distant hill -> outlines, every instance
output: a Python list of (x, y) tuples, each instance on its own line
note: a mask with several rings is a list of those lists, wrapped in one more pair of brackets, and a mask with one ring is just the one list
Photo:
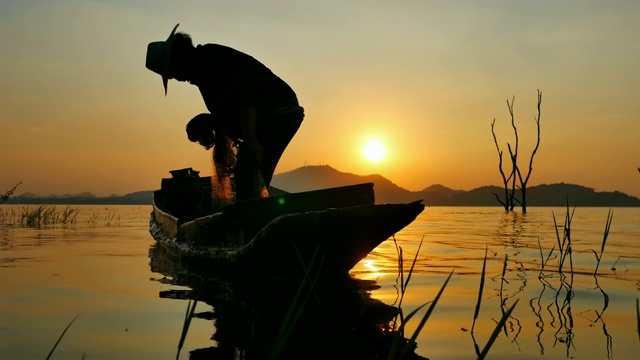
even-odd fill
[(380, 203), (393, 202), (408, 202), (421, 199), (416, 193), (402, 188), (393, 183), (380, 175), (368, 175), (364, 176), (340, 172), (329, 166), (324, 165), (322, 166), (306, 166), (287, 172), (274, 175), (271, 185), (289, 192), (298, 192), (329, 188), (370, 182), (375, 184), (374, 188), (376, 196), (376, 201)]
[[(369, 182), (373, 182), (377, 203), (406, 202), (422, 199), (426, 205), (435, 206), (500, 206), (493, 193), (502, 194), (504, 189), (496, 186), (484, 186), (468, 191), (451, 189), (441, 185), (432, 185), (420, 191), (410, 191), (400, 187), (380, 175), (370, 175), (364, 176), (341, 172), (327, 165), (320, 166), (306, 166), (287, 172), (275, 175), (272, 181), (273, 186), (292, 192), (296, 192)], [(594, 189), (578, 185), (560, 183), (556, 184), (532, 186), (527, 188), (527, 201), (529, 206), (566, 206), (568, 199), (570, 206), (592, 206), (633, 207), (640, 206), (640, 199), (620, 192), (596, 192)], [(518, 190), (515, 196), (519, 196)]]
[[(412, 191), (402, 188), (380, 175), (358, 175), (339, 171), (327, 165), (320, 166), (305, 166), (288, 172), (277, 174), (273, 177), (271, 186), (291, 192), (299, 192), (364, 183), (373, 183), (377, 203), (409, 202), (419, 200), (430, 206), (500, 206), (493, 193), (502, 195), (505, 190), (496, 186), (484, 186), (471, 190), (454, 190), (442, 185), (432, 185), (420, 191)], [(560, 183), (558, 184), (545, 184), (528, 187), (527, 198), (528, 206), (566, 206), (568, 200), (570, 206), (636, 207), (640, 206), (640, 199), (620, 192), (596, 192), (594, 189), (578, 185)], [(152, 191), (139, 191), (122, 196), (114, 195), (106, 197), (98, 197), (90, 193), (84, 193), (73, 195), (56, 195), (42, 196), (30, 193), (10, 198), (7, 204), (44, 204), (79, 205), (83, 204), (126, 205), (150, 205), (152, 201)], [(518, 190), (515, 197), (519, 197)]]
[(6, 204), (39, 204), (46, 205), (50, 204), (63, 205), (152, 205), (152, 191), (141, 191), (123, 195), (125, 196), (112, 195), (105, 197), (99, 197), (91, 193), (86, 192), (74, 195), (70, 194), (62, 195), (54, 195), (42, 196), (31, 193), (26, 193), (9, 199)]

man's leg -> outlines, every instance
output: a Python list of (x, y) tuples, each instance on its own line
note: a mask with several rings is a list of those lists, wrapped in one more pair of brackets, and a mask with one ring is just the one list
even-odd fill
[(270, 117), (266, 122), (266, 126), (260, 128), (260, 132), (258, 135), (258, 140), (263, 147), (263, 157), (260, 170), (265, 184), (268, 188), (277, 165), (283, 153), (293, 137), (298, 130), (304, 117), (304, 111), (301, 106), (297, 111), (281, 115)]
[(240, 156), (237, 161), (234, 173), (234, 178), (236, 194), (236, 200), (243, 200), (267, 196), (264, 192), (266, 188), (258, 164), (253, 160), (246, 159)]

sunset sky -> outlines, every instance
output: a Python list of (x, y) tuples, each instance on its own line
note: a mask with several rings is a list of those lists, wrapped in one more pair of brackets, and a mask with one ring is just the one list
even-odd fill
[[(305, 121), (283, 156), (276, 174), (307, 165), (327, 164), (339, 170), (362, 175), (379, 173), (403, 188), (417, 191), (435, 183), (466, 190), (480, 186), (502, 184), (490, 125), (494, 117), (501, 148), (514, 140), (506, 100), (515, 96), (515, 114), (521, 143), (520, 158), (526, 164), (536, 139), (535, 124), (537, 89), (542, 91), (541, 143), (529, 184), (574, 183), (605, 191), (619, 190), (640, 197), (640, 45), (640, 1), (356, 1), (334, 0), (312, 1), (141, 1), (21, 0), (0, 3), (0, 193), (23, 181), (16, 193), (61, 194), (88, 191), (100, 196), (156, 189), (169, 170), (191, 166), (208, 176), (211, 167), (209, 154), (188, 140), (184, 129), (188, 120), (206, 109), (196, 86), (170, 80), (168, 97), (164, 97), (161, 78), (144, 67), (147, 43), (166, 39), (176, 22), (197, 44), (220, 43), (255, 56), (294, 88), (306, 113)], [(369, 162), (362, 152), (367, 141), (374, 139), (384, 145), (387, 154), (378, 162)]]

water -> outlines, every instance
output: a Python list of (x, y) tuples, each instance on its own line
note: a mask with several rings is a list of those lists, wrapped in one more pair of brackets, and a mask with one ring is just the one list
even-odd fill
[[(566, 208), (531, 208), (528, 214), (515, 213), (507, 214), (497, 208), (426, 208), (417, 221), (396, 236), (397, 244), (402, 247), (407, 262), (411, 262), (420, 241), (425, 239), (415, 269), (419, 275), (412, 278), (403, 305), (408, 311), (433, 298), (452, 269), (454, 276), (419, 338), (419, 353), (434, 359), (468, 359), (475, 355), (474, 340), (481, 349), (505, 310), (519, 298), (518, 304), (501, 335), (491, 349), (491, 358), (543, 358), (635, 359), (640, 346), (637, 329), (635, 303), (640, 285), (640, 209), (621, 208), (614, 210), (612, 225), (596, 278), (593, 274), (597, 263), (593, 250), (600, 253), (608, 210), (604, 208), (583, 208), (575, 210), (571, 225), (573, 275), (566, 260), (564, 283), (558, 271), (558, 247), (553, 216), (560, 226), (564, 225)], [(397, 297), (394, 258), (397, 252), (394, 243), (387, 241), (353, 271), (358, 276), (377, 279), (384, 287), (376, 296), (391, 303)], [(486, 279), (481, 307), (473, 338), (470, 334), (486, 246), (488, 253)], [(541, 264), (555, 245), (554, 251), (540, 279)], [(566, 303), (567, 294), (572, 295)]]
[[(388, 305), (398, 302), (397, 245), (402, 248), (407, 272), (422, 239), (422, 246), (402, 306), (405, 314), (433, 299), (451, 271), (454, 275), (418, 338), (417, 354), (434, 359), (468, 359), (476, 357), (476, 347), (482, 349), (505, 309), (519, 301), (505, 328), (491, 349), (489, 358), (553, 358), (634, 359), (640, 349), (636, 320), (635, 303), (640, 285), (640, 208), (615, 208), (610, 232), (596, 278), (593, 274), (597, 263), (593, 250), (600, 253), (608, 208), (577, 208), (571, 224), (572, 236), (571, 272), (567, 259), (563, 276), (558, 273), (558, 250), (553, 215), (560, 226), (564, 224), (566, 208), (530, 208), (528, 214), (515, 213), (505, 214), (500, 208), (435, 207), (426, 209), (415, 222), (379, 247), (353, 269), (356, 278), (376, 280), (381, 287), (370, 294)], [(0, 359), (44, 359), (67, 324), (79, 313), (79, 317), (64, 336), (53, 357), (60, 359), (79, 359), (85, 354), (88, 359), (175, 359), (188, 303), (178, 299), (190, 297), (190, 284), (205, 281), (189, 272), (187, 264), (149, 255), (154, 243), (148, 232), (149, 206), (81, 206), (76, 224), (43, 226), (39, 228), (0, 225), (0, 277), (3, 287), (0, 293)], [(196, 317), (191, 323), (180, 358), (189, 358), (189, 351), (217, 345), (210, 338), (220, 323)], [(488, 254), (484, 296), (473, 334), (471, 330), (486, 247)], [(541, 246), (544, 259), (555, 245), (554, 251), (546, 263), (541, 277)], [(424, 309), (406, 325), (410, 335)], [(197, 312), (216, 311), (210, 305), (198, 302)], [(264, 297), (277, 297), (263, 289)], [(21, 209), (2, 205), (6, 215), (9, 209)]]

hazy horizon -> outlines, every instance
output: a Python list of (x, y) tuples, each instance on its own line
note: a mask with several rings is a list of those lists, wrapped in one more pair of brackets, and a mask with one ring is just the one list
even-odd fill
[[(502, 188), (503, 184), (486, 184), (467, 189), (460, 189), (449, 186), (446, 184), (435, 183), (426, 185), (418, 189), (407, 189), (398, 184), (392, 179), (380, 174), (357, 174), (339, 170), (327, 164), (320, 164), (316, 165), (303, 165), (302, 167), (290, 170), (285, 172), (277, 173), (273, 176), (276, 176), (300, 169), (304, 167), (320, 167), (327, 166), (332, 168), (337, 172), (355, 175), (364, 177), (369, 176), (381, 175), (382, 176), (396, 185), (401, 188), (413, 192), (419, 192), (433, 186), (443, 186), (455, 191), (468, 191), (487, 186), (494, 186)], [(160, 188), (160, 179), (158, 185), (153, 188), (145, 189), (141, 189), (126, 193), (96, 194), (90, 191), (82, 191), (63, 193), (35, 193), (27, 191), (16, 191), (13, 197), (28, 194), (45, 197), (66, 196), (74, 196), (88, 193), (98, 197), (122, 196), (137, 192), (152, 191), (156, 190)], [(593, 189), (597, 192), (603, 192), (606, 190), (600, 190), (584, 184), (561, 182), (553, 183), (529, 184), (528, 187), (533, 187), (541, 185), (553, 185), (563, 183), (569, 185), (575, 185)], [(639, 198), (639, 197), (622, 191), (624, 193)], [(170, 177), (172, 176), (168, 173), (165, 177)], [(619, 191), (621, 190), (611, 190), (614, 191)]]
[[(0, 3), (0, 29), (6, 34), (0, 41), (4, 56), (0, 57), (0, 130), (1, 134), (0, 191), (6, 191), (22, 180), (16, 193), (61, 194), (87, 191), (102, 196), (157, 188), (170, 169), (193, 167), (208, 176), (211, 166), (208, 153), (188, 141), (184, 129), (188, 119), (206, 110), (197, 87), (172, 80), (165, 98), (160, 77), (144, 67), (147, 43), (165, 39), (176, 23), (198, 44), (217, 43), (230, 46), (256, 57), (293, 87), (306, 113), (305, 120), (281, 160), (275, 173), (282, 173), (309, 164), (329, 164), (340, 171), (358, 174), (380, 174), (406, 190), (417, 191), (434, 183), (461, 190), (502, 183), (490, 125), (496, 118), (496, 133), (502, 149), (514, 141), (506, 101), (515, 95), (515, 117), (519, 133), (521, 166), (526, 167), (535, 139), (536, 91), (542, 90), (541, 140), (529, 186), (564, 182), (589, 187), (599, 191), (620, 191), (640, 198), (640, 104), (635, 99), (640, 90), (640, 44), (635, 37), (640, 31), (640, 2), (543, 1), (539, 2), (469, 1), (433, 1), (305, 2), (277, 1), (214, 2), (197, 0), (186, 2), (25, 1)], [(361, 149), (373, 138), (385, 145), (386, 157), (377, 163), (365, 160)]]

